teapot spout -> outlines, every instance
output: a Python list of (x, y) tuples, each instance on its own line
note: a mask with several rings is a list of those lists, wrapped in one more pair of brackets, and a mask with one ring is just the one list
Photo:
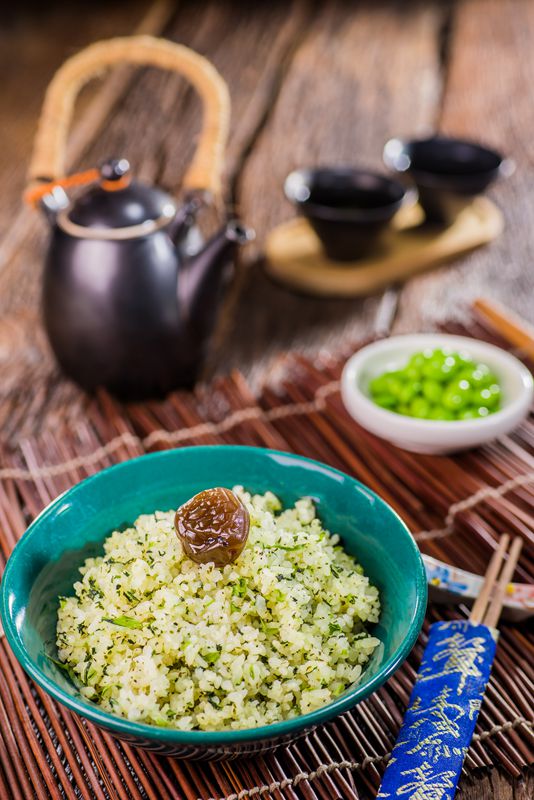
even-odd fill
[(228, 269), (231, 265), (238, 247), (252, 240), (255, 235), (253, 231), (243, 225), (237, 219), (231, 219), (205, 244), (202, 250), (192, 257), (186, 260), (178, 276), (178, 297), (185, 316), (191, 321), (214, 314), (223, 287), (229, 276)]

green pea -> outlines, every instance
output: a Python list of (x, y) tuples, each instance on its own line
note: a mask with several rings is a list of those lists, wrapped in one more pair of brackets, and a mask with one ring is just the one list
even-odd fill
[(500, 389), (496, 384), (492, 384), (491, 386), (477, 389), (473, 392), (473, 402), (480, 407), (486, 407), (492, 410), (496, 410), (499, 405), (501, 396)]
[(386, 385), (387, 393), (392, 395), (398, 399), (403, 387), (403, 381), (397, 377), (388, 376), (386, 380)]
[(456, 354), (456, 358), (459, 366), (464, 367), (472, 367), (474, 362), (472, 357), (468, 353), (464, 352), (460, 352)]
[(422, 369), (422, 375), (433, 380), (443, 382), (453, 376), (456, 370), (456, 360), (451, 356), (444, 356), (443, 354), (439, 356), (433, 356), (427, 364)]
[(408, 366), (416, 368), (420, 370), (428, 359), (429, 354), (425, 355), (425, 353), (418, 352), (418, 353), (413, 354), (410, 358), (408, 362)]
[(455, 355), (451, 354), (446, 357), (443, 366), (443, 371), (447, 371), (450, 374), (454, 374), (457, 372), (460, 365)]
[(443, 387), (438, 381), (430, 379), (426, 379), (422, 385), (422, 392), (425, 398), (435, 405), (440, 403), (443, 391)]
[(455, 352), (447, 348), (428, 348), (423, 351), (412, 354), (404, 367), (377, 375), (369, 383), (369, 393), (377, 405), (403, 415), (440, 420), (471, 419), (492, 413), (500, 407), (501, 391), (498, 380), (487, 365), (473, 360), (469, 353)]
[(369, 384), (369, 388), (370, 392), (374, 395), (382, 394), (387, 390), (387, 386), (386, 379), (385, 375), (381, 375), (372, 379)]
[(454, 370), (456, 371), (461, 368), (462, 364), (458, 357), (458, 354), (453, 352), (449, 350), (444, 350), (443, 352), (445, 355), (445, 363)]
[(412, 400), (410, 405), (410, 409), (413, 416), (419, 418), (427, 418), (431, 409), (430, 404), (426, 398), (422, 397), (417, 397)]
[(457, 411), (465, 407), (471, 402), (472, 394), (468, 381), (463, 380), (451, 382), (444, 391), (442, 400), (444, 407), (445, 407), (453, 411)]
[(443, 374), (442, 367), (442, 363), (437, 361), (431, 360), (422, 368), (422, 376), (434, 380), (444, 380), (446, 376)]
[(412, 399), (418, 395), (421, 391), (422, 386), (420, 382), (416, 381), (410, 381), (403, 385), (398, 397), (401, 404), (408, 404)]
[(498, 383), (493, 383), (488, 387), (491, 397), (491, 402), (488, 404), (491, 409), (498, 410), (500, 407), (502, 398), (502, 394), (501, 389)]
[(397, 395), (403, 385), (403, 381), (400, 372), (397, 371), (393, 372), (387, 372), (371, 380), (369, 387), (373, 395), (388, 394)]
[(397, 399), (392, 395), (384, 393), (385, 394), (380, 394), (373, 397), (374, 403), (384, 408), (389, 409), (393, 409), (397, 403)]
[(467, 420), (479, 418), (478, 409), (473, 407), (469, 407), (461, 410), (458, 414), (458, 418), (462, 420)]
[(471, 376), (469, 379), (472, 385), (476, 387), (482, 387), (497, 383), (497, 380), (487, 365), (479, 363), (474, 366), (471, 372)]
[(441, 350), (435, 349), (430, 351), (426, 351), (427, 353), (426, 357), (423, 364), (423, 367), (426, 367), (430, 364), (443, 364), (446, 358), (446, 354)]
[(417, 381), (421, 379), (421, 367), (419, 366), (408, 363), (403, 371), (406, 379), (410, 380)]
[(462, 367), (455, 376), (457, 380), (467, 380), (473, 386), (476, 384), (472, 378), (474, 370), (472, 367)]
[(429, 415), (429, 419), (437, 420), (442, 421), (451, 421), (455, 419), (453, 412), (448, 409), (441, 406), (436, 406), (431, 409)]

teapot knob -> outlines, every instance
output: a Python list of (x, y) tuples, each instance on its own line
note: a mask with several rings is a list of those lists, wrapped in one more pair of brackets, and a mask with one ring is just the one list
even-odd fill
[(110, 159), (104, 162), (100, 167), (100, 172), (103, 183), (108, 182), (124, 181), (130, 170), (130, 165), (127, 159), (123, 158), (118, 159)]

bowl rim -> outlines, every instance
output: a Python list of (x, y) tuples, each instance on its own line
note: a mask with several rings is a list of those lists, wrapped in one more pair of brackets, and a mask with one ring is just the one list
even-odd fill
[[(488, 434), (507, 419), (511, 419), (522, 409), (528, 398), (532, 399), (534, 384), (533, 376), (526, 366), (509, 352), (491, 343), (465, 336), (435, 332), (424, 333), (402, 334), (377, 341), (363, 347), (351, 356), (344, 365), (341, 381), (344, 404), (349, 396), (357, 400), (364, 412), (372, 413), (378, 421), (382, 422), (387, 430), (406, 435), (424, 430), (428, 433), (465, 432), (473, 430)], [(368, 362), (378, 351), (386, 351), (397, 344), (401, 344), (403, 340), (414, 343), (407, 348), (406, 356), (411, 349), (415, 352), (433, 344), (439, 346), (438, 342), (455, 344), (469, 352), (469, 348), (475, 346), (487, 351), (506, 364), (510, 371), (514, 371), (522, 384), (522, 390), (517, 398), (504, 404), (502, 408), (486, 417), (469, 420), (433, 420), (416, 418), (396, 413), (378, 406), (359, 386), (358, 378)]]
[[(427, 137), (409, 138), (393, 137), (386, 142), (383, 149), (383, 160), (386, 166), (397, 174), (409, 173), (417, 180), (425, 180), (426, 183), (443, 187), (452, 187), (463, 183), (468, 184), (485, 176), (489, 178), (502, 172), (506, 174), (509, 162), (500, 151), (479, 142), (466, 138), (442, 135), (438, 133)], [(460, 145), (471, 150), (475, 154), (479, 155), (483, 154), (495, 160), (492, 166), (469, 173), (462, 174), (437, 172), (431, 169), (423, 169), (414, 167), (412, 150), (421, 145), (432, 144), (430, 143), (451, 147)], [(405, 167), (399, 167), (396, 161), (399, 155), (406, 155), (408, 162)], [(388, 152), (396, 144), (398, 151), (396, 158)]]
[[(302, 167), (291, 171), (287, 176), (284, 182), (284, 193), (287, 199), (297, 207), (306, 216), (319, 218), (329, 222), (338, 223), (351, 222), (365, 224), (371, 222), (389, 222), (400, 208), (412, 198), (406, 186), (393, 176), (370, 169), (343, 165), (333, 166)], [(315, 176), (326, 173), (346, 176), (351, 175), (360, 177), (365, 176), (379, 181), (384, 185), (397, 189), (398, 197), (385, 204), (371, 208), (344, 207), (337, 207), (297, 198), (292, 190), (291, 183), (298, 177), (308, 186)]]
[[(204, 445), (175, 448), (142, 455), (116, 464), (99, 471), (79, 482), (61, 494), (40, 512), (17, 543), (7, 562), (0, 587), (0, 618), (3, 622), (6, 638), (15, 656), (28, 675), (52, 697), (73, 712), (119, 735), (156, 740), (165, 744), (204, 745), (230, 745), (248, 741), (277, 738), (318, 725), (352, 708), (386, 682), (408, 656), (417, 639), (423, 623), (427, 604), (427, 591), (426, 574), (420, 551), (410, 530), (397, 512), (377, 494), (355, 478), (322, 462), (290, 452), (252, 446), (231, 445)], [(11, 615), (8, 602), (10, 575), (30, 538), (39, 534), (40, 522), (55, 513), (56, 507), (64, 502), (67, 495), (75, 494), (83, 487), (103, 479), (111, 473), (129, 469), (130, 464), (145, 460), (157, 460), (172, 456), (178, 452), (194, 450), (208, 452), (225, 447), (240, 451), (287, 457), (320, 466), (350, 482), (367, 495), (371, 494), (376, 502), (394, 516), (405, 534), (416, 564), (415, 587), (416, 600), (405, 638), (396, 650), (369, 681), (355, 687), (346, 695), (312, 712), (290, 719), (253, 728), (216, 731), (185, 731), (132, 721), (105, 711), (97, 705), (70, 695), (43, 673), (27, 654)]]

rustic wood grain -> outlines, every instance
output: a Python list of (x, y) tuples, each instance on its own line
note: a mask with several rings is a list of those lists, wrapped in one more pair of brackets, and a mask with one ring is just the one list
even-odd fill
[[(263, 121), (293, 39), (311, 14), (311, 6), (304, 2), (293, 2), (289, 14), (287, 3), (279, 2), (255, 8), (243, 1), (225, 5), (213, 1), (208, 3), (182, 2), (165, 32), (168, 37), (184, 43), (209, 56), (232, 87), (232, 129), (227, 168), (227, 185), (232, 186), (243, 158)], [(4, 364), (6, 380), (0, 388), (0, 423), (8, 437), (29, 435), (43, 424), (54, 425), (58, 417), (68, 413), (72, 419), (83, 412), (86, 397), (70, 383), (60, 378), (36, 320), (43, 249), (46, 245), (47, 231), (45, 223), (35, 214), (22, 210), (29, 227), (18, 232), (14, 256), (5, 262), (0, 273), (0, 313), (4, 315), (4, 324), (0, 326), (0, 359), (3, 348), (9, 358)], [(178, 191), (181, 177), (191, 158), (201, 118), (200, 102), (180, 77), (153, 69), (137, 70), (135, 82), (118, 106), (104, 130), (95, 131), (95, 142), (74, 162), (73, 167), (93, 165), (105, 157), (116, 153), (128, 156), (137, 173), (146, 180), (158, 182), (172, 191)], [(18, 350), (16, 344), (22, 341), (25, 347)]]
[[(80, 23), (80, 14), (75, 5), (58, 2), (47, 3), (46, 8), (35, 2), (21, 2), (16, 8), (3, 6), (0, 15), (0, 72), (2, 76), (2, 91), (0, 95), (0, 112), (3, 120), (0, 153), (0, 169), (5, 189), (0, 215), (0, 362), (3, 378), (0, 388), (0, 421), (3, 441), (38, 428), (47, 408), (51, 407), (63, 417), (72, 418), (84, 410), (85, 399), (72, 384), (62, 380), (53, 362), (38, 319), (38, 300), (45, 234), (45, 230), (36, 214), (23, 206), (21, 197), (36, 124), (47, 83), (64, 59), (95, 39), (129, 33), (149, 18), (153, 32), (154, 10), (162, 12), (162, 3), (149, 0), (134, 0), (126, 6), (120, 2), (100, 0), (92, 5), (92, 12)], [(92, 86), (82, 94), (79, 109), (88, 110), (88, 102), (94, 95)]]
[(530, 800), (534, 795), (534, 773), (526, 768), (520, 778), (512, 779), (497, 769), (492, 769), (491, 771), (481, 770), (469, 777), (463, 777), (459, 785), (457, 796), (457, 800)]
[(501, 300), (530, 321), (534, 321), (534, 275), (532, 268), (534, 249), (531, 233), (534, 226), (534, 142), (532, 135), (534, 109), (530, 101), (534, 76), (534, 4), (527, 0), (466, 0), (456, 4), (453, 11), (447, 52), (445, 89), (438, 127), (446, 133), (478, 139), (501, 150), (517, 162), (516, 173), (509, 179), (498, 184), (490, 191), (490, 195), (505, 213), (505, 231), (497, 241), (450, 265), (413, 280), (403, 289), (395, 331), (431, 328), (437, 321), (453, 315), (464, 316), (468, 304), (480, 294)]
[[(91, 145), (92, 141), (105, 126), (116, 105), (120, 102), (121, 97), (129, 90), (136, 69), (127, 63), (114, 69), (112, 74), (108, 76), (104, 86), (97, 91), (81, 116), (78, 110), (77, 123), (69, 138), (67, 156), (66, 160), (71, 163), (78, 161), (82, 153)], [(173, 0), (152, 0), (139, 22), (132, 31), (132, 35), (146, 35), (157, 36), (165, 30), (175, 11)]]
[[(164, 31), (169, 38), (184, 43), (209, 56), (232, 87), (232, 144), (228, 154), (227, 171), (230, 183), (259, 120), (263, 117), (270, 93), (270, 85), (293, 35), (304, 20), (301, 14), (302, 3), (295, 2), (289, 15), (286, 4), (281, 2), (253, 8), (247, 2), (237, 2), (227, 6), (213, 1), (201, 4), (190, 1), (180, 3), (174, 19)], [(200, 101), (180, 76), (151, 68), (137, 69), (134, 83), (111, 114), (104, 129), (95, 128), (90, 146), (71, 163), (71, 169), (92, 166), (111, 155), (126, 155), (139, 178), (158, 183), (171, 191), (179, 191), (181, 178), (193, 155), (201, 118)], [(35, 214), (31, 225), (34, 235), (21, 234), (15, 258), (4, 268), (0, 286), (1, 304), (12, 313), (19, 307), (34, 306), (39, 289), (40, 260), (47, 233), (46, 224)]]
[[(43, 4), (23, 0), (15, 6), (3, 4), (0, 10), (0, 73), (2, 77), (2, 90), (0, 94), (0, 111), (2, 122), (0, 157), (0, 173), (6, 190), (0, 210), (0, 225), (4, 235), (23, 208), (21, 198), (30, 153), (44, 92), (52, 75), (66, 58), (93, 40), (131, 31), (143, 16), (151, 0), (131, 0), (127, 8), (118, 0), (99, 0), (94, 4), (92, 13), (80, 25), (80, 13), (75, 4), (54, 2)], [(0, 252), (3, 256), (5, 234), (0, 243)], [(1, 271), (5, 264), (2, 256)]]
[(249, 258), (230, 311), (227, 337), (218, 358), (219, 372), (238, 364), (251, 379), (264, 375), (267, 366), (280, 350), (295, 347), (305, 351), (335, 348), (340, 339), (371, 334), (381, 295), (362, 300), (327, 300), (304, 297), (277, 286), (262, 273), (261, 258), (263, 238), (270, 228), (295, 214), (282, 192), (285, 176), (295, 167), (319, 163), (361, 165), (380, 169), (382, 144), (392, 135), (412, 130), (421, 132), (432, 124), (438, 109), (440, 89), (439, 37), (444, 11), (438, 3), (352, 3), (341, 0), (322, 4), (307, 29), (302, 31), (272, 112), (244, 168), (237, 185), (237, 199), (258, 235), (252, 263)]

